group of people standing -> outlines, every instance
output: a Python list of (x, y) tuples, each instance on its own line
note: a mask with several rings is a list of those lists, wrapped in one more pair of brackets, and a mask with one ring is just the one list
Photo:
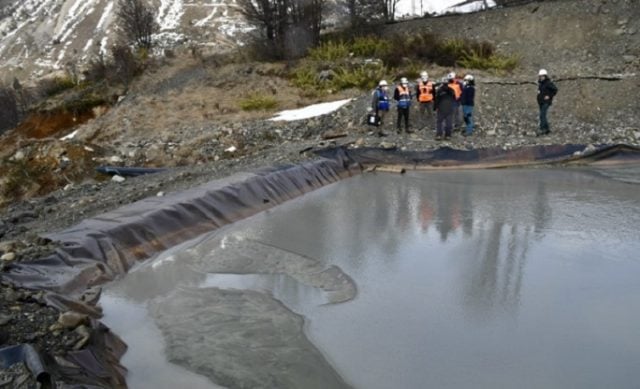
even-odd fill
[[(396, 102), (397, 112), (396, 126), (398, 133), (402, 133), (403, 123), (405, 132), (410, 133), (414, 132), (409, 121), (411, 107), (414, 97), (418, 105), (418, 111), (426, 130), (432, 130), (435, 124), (437, 140), (450, 138), (454, 127), (460, 128), (463, 120), (466, 125), (463, 135), (468, 136), (472, 135), (474, 130), (473, 111), (475, 96), (475, 81), (473, 76), (468, 74), (462, 80), (456, 77), (455, 73), (451, 72), (440, 82), (434, 82), (430, 80), (427, 72), (423, 71), (413, 88), (406, 77), (402, 77), (399, 84), (394, 87), (393, 96), (389, 91), (389, 86), (386, 80), (381, 80), (373, 94), (372, 111), (379, 118), (377, 122), (382, 123), (391, 106), (390, 102), (391, 98)], [(380, 130), (379, 135), (385, 135)]]
[[(391, 98), (396, 102), (397, 113), (396, 128), (398, 133), (402, 133), (402, 124), (406, 133), (414, 132), (410, 125), (409, 117), (413, 99), (417, 101), (419, 114), (425, 130), (432, 130), (435, 124), (435, 140), (450, 139), (454, 128), (460, 128), (463, 136), (472, 136), (475, 126), (473, 114), (475, 97), (475, 78), (469, 74), (465, 75), (463, 79), (459, 79), (453, 71), (439, 82), (430, 81), (427, 71), (422, 71), (413, 89), (406, 77), (402, 77), (391, 94), (387, 80), (381, 80), (374, 92), (371, 109), (371, 115), (375, 115), (375, 120), (371, 122), (379, 126), (384, 122), (384, 118), (391, 108)], [(546, 69), (541, 69), (538, 74), (538, 102), (540, 109), (540, 118), (538, 136), (550, 133), (547, 112), (557, 91), (557, 86), (549, 79)], [(387, 135), (381, 130), (377, 133), (382, 136)], [(461, 128), (463, 120), (465, 127)]]

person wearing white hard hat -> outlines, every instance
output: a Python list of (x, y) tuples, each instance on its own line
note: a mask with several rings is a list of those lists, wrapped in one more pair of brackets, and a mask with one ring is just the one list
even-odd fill
[(547, 114), (554, 97), (557, 93), (558, 89), (548, 76), (548, 72), (544, 69), (540, 69), (538, 73), (538, 89), (537, 100), (539, 107), (539, 128), (537, 132), (537, 136), (545, 135), (550, 133), (550, 126), (547, 118)]
[(416, 86), (416, 98), (419, 104), (419, 109), (422, 120), (425, 124), (425, 129), (432, 129), (434, 125), (433, 108), (435, 96), (435, 89), (434, 84), (429, 79), (428, 72), (424, 71), (420, 73), (420, 78)]
[(445, 140), (450, 138), (452, 134), (454, 107), (455, 109), (455, 95), (448, 78), (444, 78), (442, 83), (437, 87), (435, 96), (434, 109), (436, 113), (436, 134), (435, 139), (440, 140), (444, 138)]
[[(373, 92), (372, 105), (371, 109), (375, 114), (374, 118), (375, 122), (374, 124), (380, 127), (383, 125), (384, 119), (386, 115), (390, 108), (390, 101), (389, 97), (388, 84), (386, 80), (380, 80), (377, 87)], [(384, 133), (381, 129), (377, 134), (383, 137)]]
[(466, 125), (465, 131), (463, 134), (464, 136), (468, 136), (472, 135), (474, 128), (473, 112), (474, 108), (475, 92), (475, 80), (473, 76), (468, 73), (464, 78), (464, 82), (460, 101), (461, 103), (464, 121)]
[(397, 103), (397, 109), (398, 113), (397, 120), (397, 132), (401, 134), (401, 125), (404, 117), (405, 132), (409, 133), (414, 132), (410, 129), (409, 122), (409, 115), (411, 104), (412, 95), (408, 80), (406, 77), (402, 77), (399, 84), (396, 88), (394, 94), (394, 99)]

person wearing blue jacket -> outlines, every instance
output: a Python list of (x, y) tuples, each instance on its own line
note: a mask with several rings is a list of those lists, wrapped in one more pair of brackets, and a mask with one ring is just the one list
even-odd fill
[(475, 81), (473, 75), (466, 75), (464, 78), (464, 82), (462, 90), (461, 99), (461, 103), (464, 121), (466, 125), (466, 130), (463, 136), (469, 136), (473, 134), (474, 128), (473, 112), (474, 108), (475, 90)]
[(382, 126), (386, 114), (390, 108), (390, 101), (388, 88), (388, 84), (386, 80), (382, 80), (378, 83), (378, 87), (374, 90), (373, 94), (372, 103), (371, 109), (379, 119), (379, 125)]

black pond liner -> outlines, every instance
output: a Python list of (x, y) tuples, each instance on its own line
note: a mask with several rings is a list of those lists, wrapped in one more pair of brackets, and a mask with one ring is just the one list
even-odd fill
[(126, 387), (125, 368), (118, 363), (127, 346), (98, 320), (102, 313), (96, 306), (98, 298), (97, 287), (124, 274), (138, 262), (154, 256), (174, 246), (230, 223), (240, 220), (324, 186), (378, 167), (395, 167), (405, 169), (490, 168), (554, 164), (603, 164), (640, 161), (640, 148), (623, 145), (586, 146), (582, 145), (543, 145), (512, 149), (496, 148), (465, 151), (445, 147), (430, 151), (405, 151), (370, 148), (349, 149), (337, 147), (315, 151), (321, 158), (298, 165), (282, 166), (251, 173), (237, 174), (226, 179), (213, 181), (202, 186), (161, 197), (148, 198), (84, 221), (66, 230), (45, 236), (59, 243), (59, 248), (50, 256), (32, 261), (12, 264), (1, 277), (17, 286), (46, 291), (46, 302), (62, 311), (73, 310), (91, 315), (92, 336), (86, 348), (68, 353), (66, 359), (79, 367), (62, 366), (48, 356), (38, 354), (31, 346), (23, 345), (0, 349), (0, 360), (5, 366), (24, 361), (36, 378), (63, 377), (97, 387)]

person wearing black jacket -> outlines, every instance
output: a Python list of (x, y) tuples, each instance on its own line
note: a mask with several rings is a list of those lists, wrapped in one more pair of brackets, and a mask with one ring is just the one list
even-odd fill
[(394, 99), (397, 103), (397, 109), (398, 113), (397, 120), (397, 131), (399, 135), (401, 132), (401, 127), (402, 119), (404, 116), (405, 131), (408, 133), (412, 133), (413, 131), (409, 126), (409, 115), (411, 103), (412, 96), (411, 91), (407, 77), (402, 77), (400, 83), (396, 88), (394, 92)]
[(468, 136), (472, 135), (474, 128), (473, 112), (474, 108), (475, 90), (475, 78), (469, 74), (464, 77), (464, 83), (461, 96), (461, 101), (462, 109), (464, 117), (464, 121), (466, 125), (466, 130), (463, 134), (464, 136)]
[(444, 135), (444, 139), (449, 139), (451, 136), (453, 124), (453, 117), (455, 110), (455, 93), (448, 84), (448, 80), (445, 79), (441, 85), (436, 90), (434, 108), (436, 112), (436, 140), (440, 140)]
[(545, 69), (541, 69), (538, 74), (538, 89), (537, 100), (540, 112), (539, 117), (539, 129), (537, 133), (537, 136), (549, 134), (551, 132), (549, 123), (547, 117), (547, 113), (558, 90), (554, 83), (549, 79), (547, 71)]

